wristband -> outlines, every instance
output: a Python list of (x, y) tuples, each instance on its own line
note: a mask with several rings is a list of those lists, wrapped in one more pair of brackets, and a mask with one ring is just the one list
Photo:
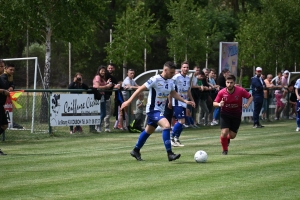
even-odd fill
[(218, 107), (221, 107), (221, 103), (217, 104), (220, 106)]

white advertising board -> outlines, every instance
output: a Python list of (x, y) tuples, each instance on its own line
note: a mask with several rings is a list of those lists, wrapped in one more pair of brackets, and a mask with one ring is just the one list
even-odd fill
[(50, 100), (51, 98), (50, 107), (50, 126), (66, 126), (87, 125), (93, 125), (100, 124), (100, 101), (94, 99), (94, 94), (52, 94)]

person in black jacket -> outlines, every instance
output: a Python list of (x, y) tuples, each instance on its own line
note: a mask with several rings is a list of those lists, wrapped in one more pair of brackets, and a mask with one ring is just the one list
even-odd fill
[[(4, 108), (4, 105), (8, 95), (9, 97), (9, 92), (8, 90), (10, 86), (10, 84), (7, 78), (7, 75), (3, 75), (4, 69), (5, 64), (3, 60), (0, 60), (0, 74), (2, 74), (0, 77), (0, 135), (7, 129), (8, 125), (8, 123), (6, 115)], [(1, 148), (0, 151), (0, 156), (3, 155), (7, 155), (1, 151)]]
[[(87, 89), (85, 90), (89, 89), (88, 84), (87, 86), (84, 82), (83, 84), (82, 74), (78, 72), (77, 72), (74, 77), (73, 81), (68, 87), (68, 89)], [(70, 134), (72, 134), (76, 132), (82, 132), (82, 128), (80, 126), (76, 126), (74, 130), (72, 125), (71, 127), (70, 125)], [(72, 92), (69, 93), (73, 94), (81, 94), (83, 93), (79, 91), (76, 91)]]

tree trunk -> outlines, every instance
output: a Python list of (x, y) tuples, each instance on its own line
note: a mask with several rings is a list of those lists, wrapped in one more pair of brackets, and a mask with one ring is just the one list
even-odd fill
[[(45, 58), (44, 77), (44, 89), (49, 89), (50, 77), (50, 73), (51, 55), (51, 39), (52, 31), (50, 25), (48, 25), (46, 29), (46, 53)], [(48, 110), (49, 102), (48, 104), (49, 98), (49, 93), (45, 92), (42, 95), (41, 107), (40, 114), (40, 121), (41, 123), (45, 123), (48, 122), (49, 114), (49, 108)]]

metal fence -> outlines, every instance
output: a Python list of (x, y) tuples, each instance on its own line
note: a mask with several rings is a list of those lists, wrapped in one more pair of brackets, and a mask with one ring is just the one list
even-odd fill
[[(67, 94), (72, 91), (73, 92), (77, 91), (84, 92), (90, 92), (93, 90), (74, 90), (64, 89), (42, 90), (28, 90), (23, 90), (23, 94), (15, 101), (23, 107), (19, 109), (13, 109), (13, 116), (12, 114), (13, 122), (12, 127), (7, 129), (3, 135), (2, 133), (2, 140), (9, 139), (9, 133), (16, 132), (20, 135), (25, 134), (47, 134), (52, 133), (56, 131), (63, 131), (68, 132), (68, 127), (51, 127), (49, 120), (50, 116), (49, 112), (50, 102), (50, 98), (51, 94)], [(274, 95), (274, 91), (268, 89), (268, 101), (266, 115), (267, 121), (273, 121), (275, 117), (276, 100)], [(291, 110), (289, 102), (286, 105), (286, 106), (281, 115), (281, 119), (289, 119), (289, 114)], [(127, 111), (135, 111), (135, 99)], [(112, 96), (111, 114), (113, 113), (114, 105), (114, 92)], [(246, 122), (251, 122), (251, 117), (245, 117), (244, 120)], [(129, 121), (135, 116), (129, 115)], [(129, 97), (134, 91), (129, 90)], [(289, 100), (290, 93), (288, 93), (286, 99)], [(111, 120), (111, 128), (115, 120)], [(116, 119), (113, 116), (112, 119)], [(147, 95), (144, 96), (147, 97)]]

